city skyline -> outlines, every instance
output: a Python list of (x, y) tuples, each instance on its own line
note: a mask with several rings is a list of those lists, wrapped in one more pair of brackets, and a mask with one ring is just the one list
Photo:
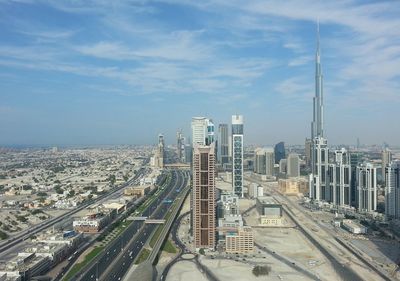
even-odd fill
[[(229, 1), (214, 1), (198, 4), (182, 1), (99, 3), (87, 6), (80, 2), (58, 1), (21, 2), (1, 1), (0, 79), (2, 86), (0, 113), (1, 145), (41, 145), (139, 144), (154, 143), (159, 132), (164, 133), (167, 143), (174, 143), (177, 128), (182, 128), (185, 136), (190, 136), (190, 125), (187, 121), (193, 116), (210, 116), (216, 124), (228, 123), (231, 114), (243, 114), (246, 119), (246, 144), (276, 143), (282, 140), (289, 144), (302, 144), (309, 135), (312, 107), (311, 98), (314, 94), (314, 58), (316, 42), (316, 24), (319, 17), (324, 80), (325, 132), (330, 144), (354, 144), (359, 136), (361, 143), (398, 145), (399, 132), (381, 124), (395, 118), (398, 105), (400, 51), (397, 46), (400, 38), (399, 21), (395, 16), (400, 11), (400, 5), (392, 2), (370, 2), (366, 4), (357, 1), (329, 3), (302, 1), (284, 3), (252, 1), (245, 6)], [(268, 133), (273, 128), (273, 137)]]

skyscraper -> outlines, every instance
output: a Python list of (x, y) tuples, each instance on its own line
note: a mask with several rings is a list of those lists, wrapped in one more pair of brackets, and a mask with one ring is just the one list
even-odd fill
[(385, 211), (387, 218), (400, 219), (400, 160), (396, 160), (398, 161), (393, 161), (386, 166), (384, 175), (386, 180), (385, 193)]
[(327, 140), (321, 137), (316, 137), (313, 143), (313, 147), (312, 156), (313, 154), (312, 169), (313, 173), (310, 176), (310, 198), (311, 198), (317, 201), (328, 201), (330, 198), (328, 191), (326, 187), (326, 182), (328, 166), (328, 153)]
[(350, 187), (351, 183), (351, 175), (350, 156), (346, 149), (342, 148), (343, 149), (335, 151), (335, 162), (328, 166), (327, 180), (327, 184), (329, 191), (329, 200), (327, 200), (337, 206), (343, 207), (347, 206), (347, 207), (351, 205), (351, 191)]
[(258, 174), (266, 174), (266, 163), (265, 150), (261, 148), (256, 148), (254, 152), (254, 172)]
[(264, 148), (266, 161), (265, 160), (266, 169), (266, 173), (265, 173), (267, 177), (271, 177), (275, 175), (274, 170), (275, 158), (274, 154), (274, 150), (271, 146), (270, 148)]
[(159, 168), (163, 168), (164, 164), (164, 136), (161, 134), (159, 134), (158, 137), (158, 141), (157, 158), (158, 162), (157, 165)]
[(298, 154), (294, 153), (290, 153), (287, 158), (287, 176), (290, 177), (299, 177), (300, 175), (300, 159)]
[(192, 131), (192, 145), (194, 146), (195, 143), (202, 145), (208, 145), (214, 142), (214, 125), (211, 119), (204, 117), (192, 117), (192, 121), (191, 125)]
[(361, 212), (369, 212), (376, 211), (377, 203), (377, 177), (376, 173), (377, 169), (370, 163), (362, 164), (357, 167), (356, 181), (357, 183), (356, 201), (358, 210)]
[(233, 192), (240, 197), (243, 197), (243, 115), (233, 115), (232, 118), (232, 178)]
[(229, 135), (228, 124), (219, 124), (218, 131), (219, 135), (218, 136), (218, 147), (219, 145), (218, 151), (219, 163), (223, 165), (229, 163)]
[(382, 176), (384, 180), (385, 186), (386, 184), (385, 173), (385, 169), (390, 162), (391, 164), (392, 159), (392, 155), (390, 150), (388, 148), (384, 148), (382, 151)]
[(183, 136), (181, 131), (177, 131), (176, 137), (177, 139), (177, 154), (179, 161), (184, 162), (185, 158), (185, 152), (184, 154), (185, 144), (185, 138)]
[(317, 34), (317, 42), (315, 74), (315, 95), (313, 99), (313, 120), (311, 124), (311, 138), (312, 142), (311, 165), (312, 173), (310, 176), (310, 197), (315, 200), (319, 201), (321, 200), (326, 201), (326, 200), (330, 201), (332, 197), (330, 195), (326, 185), (328, 162), (328, 152), (327, 141), (324, 137), (323, 130), (323, 78), (321, 65), (319, 31), (319, 25), (318, 23)]
[(194, 237), (194, 242), (196, 250), (203, 248), (214, 249), (215, 247), (216, 230), (215, 225), (215, 147), (215, 143), (211, 143), (211, 145), (204, 145), (194, 144), (193, 159), (193, 185), (192, 204), (193, 218), (192, 225)]
[(205, 117), (193, 117), (192, 120), (191, 124), (192, 132), (192, 146), (197, 143), (197, 144), (204, 145), (206, 144), (206, 140), (208, 137), (208, 119)]
[(315, 95), (313, 99), (313, 119), (311, 127), (311, 139), (313, 140), (317, 137), (324, 137), (323, 130), (323, 78), (321, 65), (320, 46), (319, 25), (318, 23), (317, 32), (317, 46), (316, 55), (315, 60), (316, 58), (315, 73)]
[(275, 164), (279, 164), (279, 161), (282, 159), (286, 158), (284, 142), (279, 142), (279, 143), (275, 145), (274, 149), (275, 161), (274, 159)]

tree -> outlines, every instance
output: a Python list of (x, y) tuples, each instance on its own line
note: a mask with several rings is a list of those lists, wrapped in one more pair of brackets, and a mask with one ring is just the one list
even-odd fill
[(202, 247), (201, 249), (200, 247), (199, 254), (204, 255), (205, 255), (205, 251)]
[(269, 274), (271, 271), (271, 267), (266, 265), (264, 266), (263, 266), (258, 265), (254, 267), (252, 271), (253, 274), (258, 277), (258, 276), (263, 275), (269, 275)]
[(42, 197), (47, 197), (48, 194), (45, 192), (39, 192), (38, 191), (37, 196)]

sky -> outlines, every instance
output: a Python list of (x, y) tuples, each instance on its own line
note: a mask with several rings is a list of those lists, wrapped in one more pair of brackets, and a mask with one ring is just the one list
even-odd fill
[(158, 133), (164, 133), (167, 143), (174, 143), (176, 131), (182, 128), (184, 135), (190, 135), (190, 123), (193, 116), (211, 117), (215, 123), (230, 123), (232, 114), (243, 114), (245, 122), (245, 143), (250, 144), (273, 144), (282, 140), (289, 144), (304, 144), (304, 139), (310, 136), (310, 125), (312, 118), (312, 98), (314, 94), (316, 34), (318, 19), (320, 24), (322, 67), (324, 78), (325, 134), (330, 144), (355, 144), (358, 136), (362, 144), (400, 144), (399, 106), (400, 100), (400, 1), (318, 1), (296, 0), (279, 1), (195, 0), (126, 1), (90, 0), (19, 1), (0, 0), (0, 145), (89, 145), (112, 144), (156, 144)]

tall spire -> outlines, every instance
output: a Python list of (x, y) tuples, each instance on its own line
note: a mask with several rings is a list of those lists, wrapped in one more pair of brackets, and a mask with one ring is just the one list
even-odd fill
[(313, 99), (313, 121), (312, 123), (311, 136), (313, 140), (316, 137), (323, 137), (323, 77), (321, 68), (320, 49), (320, 44), (319, 19), (317, 25), (317, 42), (315, 67), (315, 95)]

